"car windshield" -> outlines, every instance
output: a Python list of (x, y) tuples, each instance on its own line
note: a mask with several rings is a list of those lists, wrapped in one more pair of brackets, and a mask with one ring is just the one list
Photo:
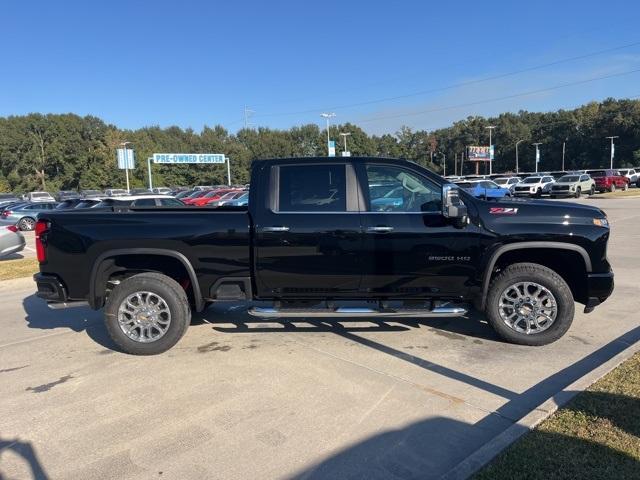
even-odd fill
[(50, 194), (43, 192), (35, 192), (31, 194), (32, 198), (50, 198)]
[(558, 181), (561, 183), (563, 182), (568, 183), (575, 182), (579, 181), (580, 177), (578, 176), (570, 175), (569, 175), (561, 177)]
[(499, 178), (493, 181), (499, 185), (503, 185), (508, 184), (509, 180), (508, 178)]
[(630, 170), (624, 169), (619, 170), (620, 174), (623, 175), (627, 175), (629, 171)]
[(523, 183), (530, 184), (540, 183), (541, 179), (540, 177), (530, 177), (523, 180)]
[(606, 171), (602, 170), (598, 170), (600, 171), (593, 171), (588, 173), (592, 176), (590, 177), (605, 177), (606, 175)]

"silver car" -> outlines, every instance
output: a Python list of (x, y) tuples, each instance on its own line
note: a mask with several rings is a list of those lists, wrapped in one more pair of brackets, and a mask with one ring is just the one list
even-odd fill
[(0, 226), (0, 258), (22, 251), (25, 247), (26, 242), (24, 237), (16, 226), (12, 225), (7, 226)]

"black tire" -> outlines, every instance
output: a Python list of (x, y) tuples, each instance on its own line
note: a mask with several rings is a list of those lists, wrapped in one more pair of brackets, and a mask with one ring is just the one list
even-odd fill
[(21, 219), (20, 220), (17, 225), (20, 230), (23, 231), (30, 231), (34, 230), (35, 226), (36, 220), (30, 217), (25, 217)]
[(543, 193), (541, 188), (538, 188), (536, 194), (535, 192), (535, 197), (539, 198), (543, 196), (542, 195)]
[(589, 194), (591, 196), (595, 194), (595, 186), (592, 185), (590, 189)]
[(581, 187), (577, 187), (575, 194), (575, 198), (581, 198)]
[[(176, 281), (169, 277), (158, 273), (142, 273), (130, 277), (124, 280), (112, 290), (108, 298), (104, 310), (105, 324), (111, 339), (126, 353), (137, 355), (153, 355), (162, 353), (168, 350), (178, 342), (186, 332), (191, 320), (191, 311), (188, 299), (185, 291)], [(171, 316), (170, 323), (163, 336), (155, 341), (144, 343), (129, 338), (120, 327), (118, 319), (119, 307), (128, 297), (137, 292), (150, 292), (160, 297), (166, 304)]]
[[(509, 342), (522, 345), (535, 346), (547, 345), (561, 338), (569, 329), (573, 320), (575, 309), (574, 300), (570, 289), (566, 282), (554, 271), (544, 266), (533, 263), (517, 263), (507, 267), (493, 279), (489, 288), (485, 312), (489, 323), (502, 338)], [(510, 286), (518, 282), (534, 282), (548, 289), (555, 298), (558, 310), (555, 320), (548, 329), (538, 333), (530, 334), (518, 332), (509, 327), (502, 319), (499, 312), (499, 303), (502, 292)]]
[(639, 178), (636, 182), (636, 187), (639, 188), (640, 188), (640, 180)]

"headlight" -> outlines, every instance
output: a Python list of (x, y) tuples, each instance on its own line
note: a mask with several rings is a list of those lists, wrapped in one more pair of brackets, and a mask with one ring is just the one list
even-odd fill
[(571, 185), (573, 186), (570, 186), (570, 190), (575, 190), (575, 186)]
[(593, 224), (597, 226), (608, 228), (609, 228), (609, 223), (607, 219), (605, 218), (594, 218), (593, 220)]

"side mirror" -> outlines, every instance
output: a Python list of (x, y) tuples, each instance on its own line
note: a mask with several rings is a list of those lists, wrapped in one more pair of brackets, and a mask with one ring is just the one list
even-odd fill
[(463, 219), (467, 217), (467, 208), (459, 197), (459, 188), (452, 184), (445, 184), (442, 188), (442, 214), (445, 218), (458, 219)]

